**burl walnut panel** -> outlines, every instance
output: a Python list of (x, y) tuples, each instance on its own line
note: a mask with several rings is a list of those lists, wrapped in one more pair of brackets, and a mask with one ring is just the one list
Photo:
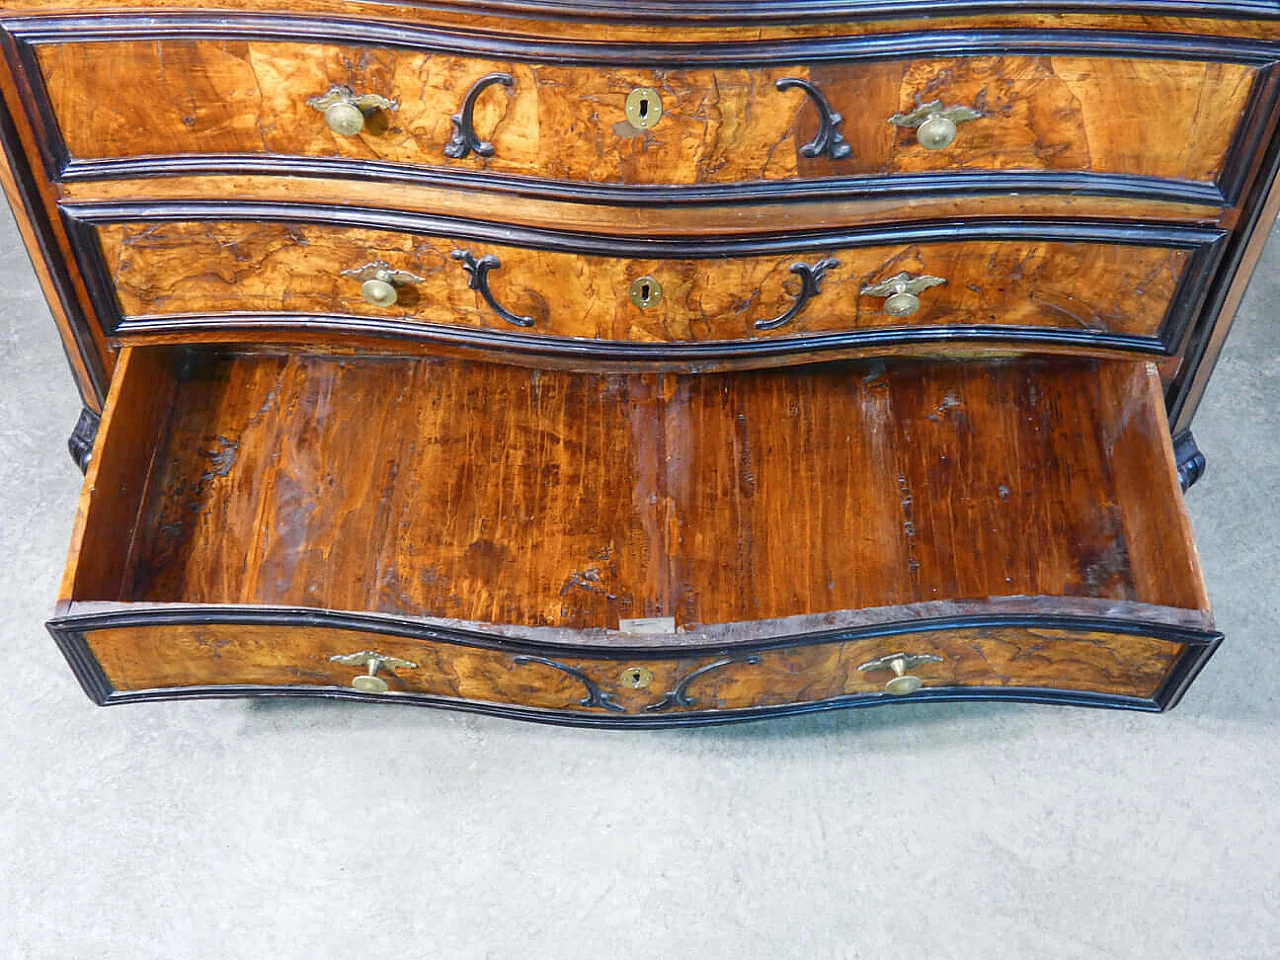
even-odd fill
[[(425, 358), (344, 358), (196, 353), (176, 386), (171, 424), (158, 432), (149, 490), (137, 502), (135, 534), (120, 530), (118, 508), (99, 505), (93, 480), (141, 439), (105, 444), (87, 485), (77, 550), (121, 557), (120, 570), (69, 576), (63, 599), (290, 605), (569, 629), (616, 628), (620, 619), (669, 616), (686, 626), (760, 620), (928, 601), (1005, 596), (1089, 597), (1204, 610), (1207, 605), (1172, 464), (1156, 374), (1144, 364), (1079, 361), (845, 363), (742, 375), (588, 375)], [(128, 412), (111, 407), (112, 422), (128, 423)]]
[[(666, 696), (694, 672), (728, 658), (717, 654), (609, 659), (579, 655), (546, 657), (584, 673), (614, 707), (584, 706), (585, 684), (562, 669), (543, 663), (518, 661), (521, 652), (487, 649), (312, 626), (267, 626), (214, 624), (103, 628), (87, 634), (88, 646), (114, 688), (121, 691), (227, 684), (278, 686), (348, 686), (360, 669), (331, 663), (328, 657), (371, 649), (418, 665), (380, 674), (393, 692), (411, 692), (474, 702), (510, 704), (577, 713), (656, 714), (778, 706), (881, 692), (892, 671), (860, 672), (860, 664), (900, 651), (941, 656), (943, 661), (913, 669), (927, 687), (1025, 687), (1083, 691), (1150, 698), (1165, 680), (1184, 645), (1150, 637), (1049, 628), (984, 627), (915, 632), (878, 638), (734, 654), (740, 659), (704, 673), (684, 688), (689, 704), (675, 703)], [(623, 683), (623, 671), (638, 666), (653, 672), (648, 686), (638, 689)]]
[[(554, 252), (384, 231), (302, 223), (164, 222), (105, 224), (97, 228), (106, 264), (125, 318), (178, 315), (314, 313), (514, 331), (468, 284), (468, 276), (452, 251), (498, 255), (502, 266), (489, 274), (490, 288), (505, 310), (534, 320), (522, 335), (646, 343), (728, 341), (914, 326), (983, 324), (1146, 336), (1156, 336), (1191, 254), (1185, 249), (1090, 242), (976, 240), (863, 247), (813, 253), (690, 260), (629, 259)], [(400, 289), (400, 303), (388, 308), (369, 305), (361, 296), (361, 282), (341, 274), (379, 259), (425, 279)], [(946, 279), (946, 284), (922, 292), (919, 312), (902, 319), (885, 312), (885, 298), (860, 295), (863, 288), (903, 272)], [(815, 264), (829, 256), (840, 264), (827, 271), (821, 290), (795, 319), (771, 331), (754, 326), (780, 317), (793, 305), (801, 283), (790, 268), (799, 263)], [(628, 294), (633, 282), (648, 275), (662, 285), (662, 301), (645, 309), (635, 305)]]
[[(574, 182), (689, 185), (959, 170), (1009, 169), (1098, 172), (1211, 182), (1220, 174), (1256, 76), (1255, 67), (1231, 63), (1082, 56), (976, 56), (741, 68), (691, 69), (533, 64), (381, 48), (256, 40), (159, 40), (49, 44), (38, 47), (39, 62), (66, 145), (74, 159), (205, 154), (266, 154), (375, 160), (482, 170)], [(358, 137), (337, 136), (305, 101), (338, 85), (396, 100), (398, 111), (377, 114)], [(935, 99), (976, 108), (985, 116), (961, 125), (957, 142), (943, 151), (918, 146), (914, 132), (889, 125), (889, 117)], [(805, 92), (775, 90), (775, 81), (787, 77), (810, 80), (845, 119), (841, 130), (853, 151), (847, 160), (807, 159), (799, 151), (818, 131), (818, 114)], [(510, 73), (515, 84), (486, 89), (475, 106), (475, 131), (496, 148), (492, 158), (448, 159), (443, 152), (453, 131), (452, 119), (474, 81), (491, 72)], [(640, 132), (625, 119), (625, 96), (636, 87), (653, 87), (661, 93), (664, 116), (655, 128)]]

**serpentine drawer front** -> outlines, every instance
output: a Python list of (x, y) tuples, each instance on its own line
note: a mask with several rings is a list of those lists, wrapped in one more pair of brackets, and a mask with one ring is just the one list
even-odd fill
[[(56, 620), (51, 628), (91, 694), (99, 703), (260, 693), (378, 698), (593, 725), (657, 725), (749, 719), (756, 716), (911, 699), (1004, 699), (1161, 709), (1172, 703), (1219, 640), (1212, 632), (1181, 627), (1050, 616), (961, 617), (945, 623), (944, 629), (902, 622), (801, 637), (768, 646), (746, 645), (708, 650), (661, 647), (583, 651), (510, 641), (489, 647), (440, 627), (367, 622), (389, 632), (372, 633), (359, 629), (360, 617), (310, 616), (298, 611), (205, 609), (199, 612), (160, 608), (136, 614), (87, 615)], [(414, 632), (444, 639), (415, 639)]]
[[(906, 34), (873, 42), (658, 49), (659, 64), (647, 66), (652, 49), (527, 43), (516, 58), (466, 55), (484, 39), (370, 28), (386, 45), (276, 41), (262, 35), (303, 30), (295, 23), (229, 26), (149, 19), (85, 21), (63, 30), (37, 23), (27, 39), (74, 176), (111, 168), (102, 162), (130, 159), (117, 173), (163, 169), (161, 158), (207, 155), (210, 169), (243, 166), (250, 157), (365, 161), (592, 184), (696, 185), (999, 170), (1093, 173), (1154, 181), (1192, 182), (1233, 192), (1223, 176), (1239, 162), (1241, 122), (1269, 59), (1246, 43), (1202, 47), (1108, 34), (1081, 35), (1067, 52), (1042, 33)], [(110, 109), (96, 95), (104, 86), (112, 91)], [(223, 37), (187, 39), (190, 29)], [(972, 55), (953, 55), (961, 43)]]
[[(1204, 279), (1218, 256), (1222, 231), (1170, 225), (998, 222), (853, 231), (789, 240), (745, 238), (731, 241), (633, 240), (503, 230), (543, 249), (492, 241), (486, 232), (452, 222), (354, 209), (255, 207), (250, 221), (176, 219), (221, 212), (216, 205), (185, 204), (162, 220), (156, 207), (69, 208), (90, 262), (100, 262), (102, 313), (115, 335), (211, 330), (307, 329), (323, 322), (335, 329), (467, 341), (471, 329), (497, 331), (512, 350), (679, 358), (681, 345), (729, 353), (776, 355), (945, 338), (1173, 353), (1202, 295)], [(380, 221), (419, 233), (375, 230), (357, 224)]]
[(1162, 708), (1170, 704), (1216, 645), (1161, 415), (1156, 374), (1142, 363), (877, 362), (719, 376), (538, 374), (507, 366), (413, 358), (360, 359), (142, 348), (125, 352), (88, 480), (56, 634), (92, 694), (104, 702), (196, 693), (357, 692), (594, 723), (683, 722), (910, 698), (1005, 697)]

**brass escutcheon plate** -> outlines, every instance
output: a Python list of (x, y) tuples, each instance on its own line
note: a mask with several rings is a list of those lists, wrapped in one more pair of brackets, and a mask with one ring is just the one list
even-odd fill
[(621, 673), (621, 681), (623, 685), (633, 689), (640, 689), (647, 688), (652, 682), (654, 675), (652, 671), (642, 666), (628, 666)]
[(657, 280), (649, 276), (644, 276), (635, 280), (630, 287), (630, 298), (637, 307), (644, 309), (655, 305), (662, 299), (662, 286)]
[(625, 112), (628, 122), (638, 130), (648, 130), (656, 126), (662, 116), (663, 111), (661, 98), (658, 92), (651, 88), (643, 87), (634, 89), (627, 97), (625, 103)]

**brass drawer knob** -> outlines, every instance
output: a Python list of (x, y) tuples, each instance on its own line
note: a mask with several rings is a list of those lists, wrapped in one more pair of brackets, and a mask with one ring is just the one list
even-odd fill
[(397, 286), (424, 282), (424, 278), (409, 272), (393, 269), (390, 264), (382, 260), (376, 260), (359, 268), (341, 271), (341, 275), (362, 281), (362, 294), (365, 300), (372, 305), (380, 307), (390, 307), (397, 304), (399, 297)]
[(381, 669), (393, 673), (395, 669), (413, 669), (417, 667), (416, 663), (387, 655), (383, 655), (371, 650), (364, 650), (356, 653), (330, 656), (330, 661), (349, 666), (366, 667), (366, 673), (357, 675), (352, 681), (351, 686), (358, 691), (368, 693), (385, 693), (388, 689), (388, 684), (378, 674)]
[(921, 305), (919, 294), (925, 290), (946, 283), (944, 279), (926, 275), (914, 277), (907, 273), (903, 272), (882, 282), (864, 287), (861, 291), (862, 295), (887, 298), (884, 306), (885, 312), (895, 317), (907, 317), (916, 313)]
[(307, 98), (307, 105), (324, 114), (326, 123), (335, 134), (348, 137), (357, 135), (364, 129), (367, 119), (378, 110), (391, 111), (398, 109), (398, 103), (376, 94), (357, 94), (348, 86), (334, 86), (326, 94)]
[(906, 673), (926, 664), (942, 662), (942, 658), (936, 655), (895, 653), (871, 660), (859, 666), (858, 670), (864, 672), (872, 672), (891, 670), (896, 675), (885, 684), (885, 692), (892, 695), (905, 695), (917, 692), (923, 685), (922, 678)]
[(951, 145), (957, 137), (959, 123), (981, 118), (984, 114), (968, 106), (945, 107), (942, 101), (936, 100), (920, 106), (908, 113), (898, 113), (889, 119), (889, 123), (905, 128), (915, 128), (917, 143), (929, 150), (941, 150)]

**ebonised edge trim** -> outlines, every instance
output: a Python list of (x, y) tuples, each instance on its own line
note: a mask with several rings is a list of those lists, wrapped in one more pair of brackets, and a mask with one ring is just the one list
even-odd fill
[(820, 178), (695, 185), (634, 185), (565, 181), (444, 166), (419, 166), (393, 162), (260, 154), (188, 154), (84, 160), (62, 158), (59, 181), (68, 183), (178, 176), (260, 175), (404, 184), (465, 190), (581, 204), (603, 204), (616, 207), (696, 206), (870, 201), (891, 198), (946, 198), (955, 194), (992, 196), (1028, 192), (1049, 196), (1100, 197), (1224, 207), (1229, 203), (1216, 183), (1086, 171), (941, 171), (934, 173)]
[(47, 628), (86, 694), (94, 703), (100, 706), (113, 702), (111, 698), (115, 691), (102, 668), (90, 650), (83, 635), (68, 631), (55, 629), (51, 621)]
[[(499, 224), (374, 208), (203, 201), (66, 204), (62, 208), (66, 228), (106, 335), (117, 336), (272, 327), (334, 331), (493, 347), (529, 354), (681, 362), (731, 357), (784, 355), (809, 350), (931, 342), (1011, 342), (1049, 344), (1170, 355), (1195, 317), (1227, 233), (1212, 227), (1126, 221), (1004, 220), (955, 220), (738, 237), (636, 239)], [(381, 318), (310, 314), (197, 315), (124, 318), (96, 234), (96, 227), (109, 223), (185, 221), (284, 222), (382, 230), (444, 237), (461, 242), (492, 243), (583, 255), (651, 259), (702, 259), (773, 254), (804, 255), (850, 247), (983, 239), (1113, 243), (1181, 249), (1192, 252), (1155, 337), (1068, 329), (978, 325), (885, 328), (809, 336), (804, 335), (682, 344), (627, 343), (554, 337)]]
[(689, 657), (722, 656), (951, 629), (1001, 628), (1058, 629), (1142, 636), (1190, 645), (1208, 642), (1222, 635), (1210, 629), (1131, 619), (1061, 614), (992, 613), (942, 617), (925, 617), (783, 635), (738, 643), (685, 643), (648, 646), (630, 645), (616, 647), (547, 642), (419, 621), (392, 615), (308, 607), (207, 604), (158, 604), (134, 605), (123, 603), (116, 609), (56, 616), (47, 622), (51, 630), (79, 632), (111, 628), (180, 624), (199, 625), (219, 624), (331, 628), (550, 657), (564, 656), (606, 660), (623, 660), (641, 657)]
[(60, 206), (65, 218), (78, 226), (136, 222), (293, 222), (438, 236), (478, 243), (489, 243), (584, 255), (644, 259), (716, 259), (728, 256), (786, 254), (850, 247), (973, 239), (997, 240), (1014, 239), (1113, 243), (1192, 249), (1221, 241), (1228, 233), (1217, 227), (1167, 222), (1108, 220), (957, 218), (861, 227), (842, 227), (775, 233), (687, 238), (653, 234), (639, 238), (587, 232), (502, 224), (460, 217), (348, 205), (235, 201), (141, 201), (70, 201)]
[(1198, 382), (1211, 372), (1218, 359), (1218, 352), (1210, 353), (1215, 330), (1222, 321), (1221, 312), (1236, 280), (1253, 237), (1258, 230), (1271, 231), (1272, 224), (1259, 222), (1267, 196), (1280, 173), (1280, 124), (1272, 117), (1271, 142), (1249, 189), (1249, 199), (1243, 206), (1245, 214), (1223, 251), (1222, 262), (1206, 295), (1200, 321), (1190, 333), (1183, 353), (1184, 361), (1168, 393), (1166, 400), (1175, 432), (1190, 429), (1200, 397), (1192, 401)]
[(641, 730), (674, 727), (714, 726), (854, 708), (933, 702), (1008, 702), (1118, 709), (1152, 713), (1166, 712), (1173, 705), (1145, 699), (1043, 688), (925, 688), (905, 698), (881, 693), (851, 695), (823, 700), (769, 707), (656, 715), (651, 713), (622, 716), (615, 714), (590, 715), (475, 701), (457, 700), (429, 695), (404, 693), (373, 695), (338, 687), (291, 688), (247, 685), (225, 685), (128, 692), (109, 690), (99, 695), (84, 689), (98, 706), (204, 699), (303, 698), (357, 701), (388, 706), (400, 705), (437, 708), (568, 727)]
[[(1004, 30), (928, 32), (740, 43), (681, 44), (587, 43), (455, 33), (412, 25), (336, 19), (321, 20), (266, 14), (243, 13), (221, 16), (173, 13), (149, 17), (116, 14), (26, 18), (0, 16), (0, 28), (9, 31), (28, 83), (22, 99), (44, 119), (51, 141), (43, 145), (49, 169), (66, 179), (93, 179), (114, 168), (117, 175), (146, 176), (146, 164), (155, 172), (178, 161), (179, 157), (136, 160), (143, 168), (124, 173), (118, 161), (73, 161), (60, 133), (33, 47), (40, 44), (138, 39), (255, 39), (369, 45), (520, 61), (640, 68), (730, 66), (961, 56), (1040, 54), (1116, 56), (1234, 62), (1265, 68), (1280, 62), (1280, 43), (1236, 38), (1091, 30)], [(1239, 196), (1250, 161), (1246, 151), (1254, 128), (1268, 115), (1277, 95), (1272, 83), (1265, 98), (1255, 90), (1215, 185), (1200, 184), (1180, 196), (1188, 202), (1202, 202), (1207, 186), (1219, 199)], [(1172, 183), (1144, 196), (1154, 199), (1168, 198), (1176, 189)], [(223, 168), (240, 173), (248, 167)]]
[(148, 16), (109, 13), (31, 17), (0, 16), (0, 26), (27, 45), (131, 40), (184, 40), (251, 39), (348, 44), (561, 65), (675, 68), (688, 67), (776, 65), (977, 55), (1065, 54), (1233, 62), (1261, 66), (1280, 60), (1280, 43), (1236, 37), (1107, 30), (1061, 29), (989, 29), (929, 31), (757, 41), (669, 42), (590, 42), (453, 31), (388, 20), (327, 18), (321, 19), (265, 13), (234, 12), (221, 15), (170, 13)]
[[(1277, 10), (1271, 0), (1127, 0), (1105, 3), (1095, 0), (775, 0), (767, 5), (747, 0), (703, 0), (694, 7), (680, 0), (634, 0), (626, 5), (625, 11), (583, 0), (467, 0), (468, 11), (507, 17), (548, 15), (567, 20), (598, 20), (666, 24), (674, 21), (700, 24), (730, 22), (802, 24), (840, 19), (855, 21), (940, 15), (959, 16), (1030, 12), (1095, 13), (1100, 10), (1117, 15), (1175, 16), (1183, 15), (1246, 19), (1277, 17)], [(441, 10), (456, 9), (460, 4), (455, 0), (420, 0), (412, 5), (422, 9)]]
[[(4, 151), (25, 215), (37, 244), (40, 258), (47, 266), (59, 304), (70, 326), (75, 348), (83, 364), (95, 400), (100, 404), (105, 402), (110, 380), (90, 331), (90, 321), (82, 308), (70, 270), (64, 259), (50, 218), (45, 211), (41, 196), (40, 184), (44, 182), (23, 150), (15, 123), (4, 98), (0, 96), (0, 150)], [(0, 54), (8, 54), (11, 41), (0, 32)], [(22, 70), (14, 70), (18, 80), (22, 82)], [(55, 171), (58, 166), (52, 165), (47, 168)]]
[(327, 332), (493, 349), (535, 357), (578, 357), (595, 361), (679, 363), (785, 356), (800, 353), (900, 346), (956, 343), (1032, 345), (1095, 349), (1158, 356), (1169, 355), (1161, 338), (1099, 333), (1082, 333), (1068, 329), (969, 325), (891, 328), (833, 333), (685, 343), (650, 343), (583, 339), (524, 334), (479, 327), (453, 327), (441, 324), (311, 313), (259, 315), (238, 314), (173, 316), (121, 321), (110, 333), (123, 338), (196, 333), (222, 335), (229, 341), (267, 329), (302, 333)]
[[(672, 647), (585, 647), (499, 637), (467, 630), (426, 625), (382, 616), (314, 609), (209, 606), (114, 611), (56, 617), (46, 624), (90, 698), (100, 705), (175, 699), (271, 696), (311, 696), (454, 708), (522, 719), (579, 726), (646, 727), (713, 724), (880, 703), (945, 700), (996, 700), (1100, 706), (1161, 712), (1173, 706), (1222, 641), (1221, 633), (1163, 624), (1069, 616), (1002, 615), (926, 619), (815, 632), (730, 645), (719, 644)], [(88, 648), (86, 634), (97, 629), (203, 623), (326, 627), (539, 656), (620, 662), (643, 658), (689, 659), (710, 656), (740, 656), (765, 651), (950, 629), (999, 628), (1061, 629), (1145, 636), (1185, 646), (1167, 681), (1151, 699), (1057, 689), (1010, 687), (932, 687), (904, 699), (877, 693), (847, 695), (825, 700), (768, 707), (672, 714), (592, 715), (415, 694), (368, 695), (340, 687), (281, 687), (246, 685), (217, 685), (122, 692), (113, 690)]]

